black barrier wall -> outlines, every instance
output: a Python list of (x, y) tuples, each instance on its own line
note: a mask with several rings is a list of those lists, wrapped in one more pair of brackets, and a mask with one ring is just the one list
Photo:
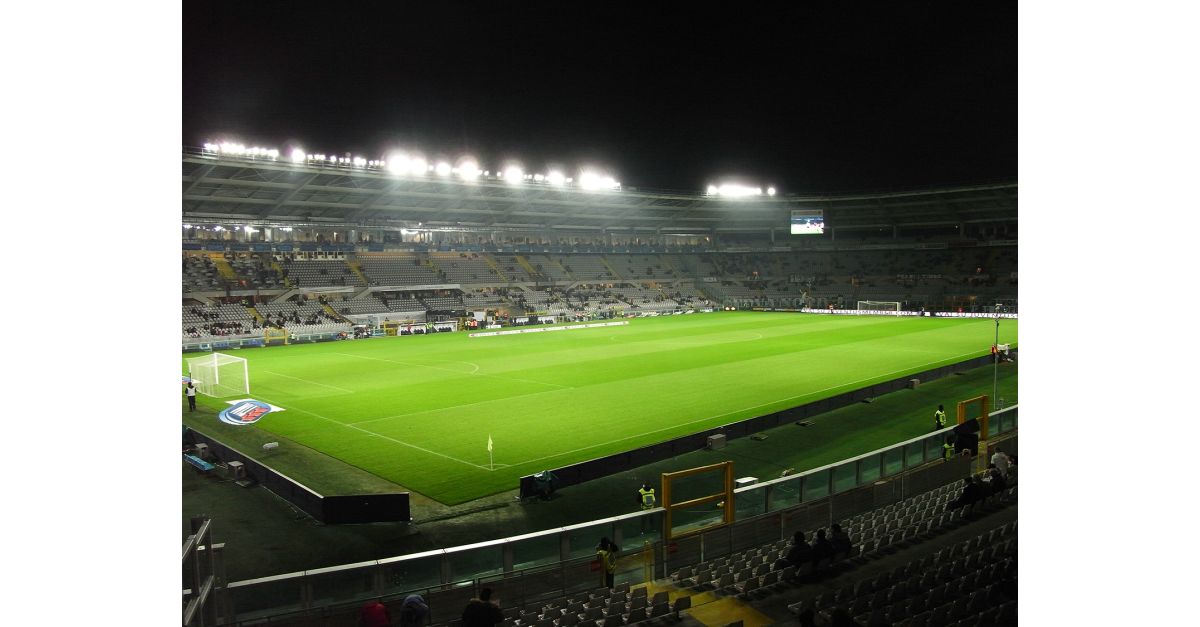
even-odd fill
[[(922, 383), (948, 376), (958, 371), (989, 365), (993, 362), (993, 356), (987, 355), (961, 362), (908, 375), (795, 407), (790, 409), (729, 424), (632, 450), (551, 470), (556, 478), (555, 489), (575, 485), (705, 448), (709, 435), (724, 434), (728, 441), (808, 418), (836, 409), (906, 388), (912, 378), (919, 379)], [(532, 475), (520, 477), (520, 497), (525, 498), (537, 496), (537, 487)]]
[(317, 520), (327, 524), (385, 522), (408, 522), (411, 518), (408, 492), (365, 495), (335, 496), (323, 496), (281, 473), (205, 434), (194, 429), (188, 429), (193, 443), (206, 443), (213, 455), (222, 462), (239, 461), (243, 463), (247, 476), (294, 505)]

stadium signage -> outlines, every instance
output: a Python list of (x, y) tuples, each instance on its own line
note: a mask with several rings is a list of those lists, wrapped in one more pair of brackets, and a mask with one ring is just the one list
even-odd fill
[(282, 409), (266, 403), (252, 399), (243, 399), (230, 402), (231, 406), (218, 414), (218, 418), (227, 424), (242, 426), (255, 423), (268, 414), (277, 411), (283, 411)]

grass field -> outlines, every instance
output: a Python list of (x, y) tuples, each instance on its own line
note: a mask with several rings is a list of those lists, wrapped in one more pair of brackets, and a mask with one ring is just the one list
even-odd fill
[[(519, 476), (636, 447), (790, 407), (913, 372), (987, 353), (993, 337), (992, 320), (822, 316), (739, 312), (631, 320), (629, 326), (507, 336), (471, 338), (465, 333), (315, 344), (235, 352), (250, 361), (252, 397), (285, 408), (250, 427), (226, 427), (212, 413), (219, 403), (205, 402), (206, 412), (187, 421), (215, 433), (236, 429), (274, 434), (450, 505), (515, 488)], [(1017, 322), (1005, 319), (1001, 326), (1001, 342), (1017, 342)], [(488, 463), (488, 436), (494, 441), (494, 468)]]

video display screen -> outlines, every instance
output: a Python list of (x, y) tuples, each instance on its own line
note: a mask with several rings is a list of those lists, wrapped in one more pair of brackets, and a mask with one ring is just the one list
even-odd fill
[(791, 234), (798, 235), (823, 234), (824, 230), (824, 225), (823, 210), (817, 209), (809, 209), (805, 210), (791, 210)]

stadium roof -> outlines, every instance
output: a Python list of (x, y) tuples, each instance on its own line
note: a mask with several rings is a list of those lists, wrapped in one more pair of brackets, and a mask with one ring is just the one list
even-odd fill
[(856, 195), (785, 195), (730, 199), (696, 193), (626, 189), (595, 191), (530, 182), (511, 183), (486, 177), (471, 181), (435, 176), (398, 176), (381, 169), (372, 170), (346, 165), (298, 163), (268, 158), (219, 156), (197, 149), (184, 148), (182, 159), (182, 218), (189, 222), (236, 222), (289, 225), (318, 225), (366, 227), (413, 227), (493, 230), (628, 231), (666, 233), (703, 233), (787, 229), (791, 209), (824, 209), (827, 224), (835, 229), (962, 224), (1017, 221), (1017, 184), (1005, 183), (948, 189)]

